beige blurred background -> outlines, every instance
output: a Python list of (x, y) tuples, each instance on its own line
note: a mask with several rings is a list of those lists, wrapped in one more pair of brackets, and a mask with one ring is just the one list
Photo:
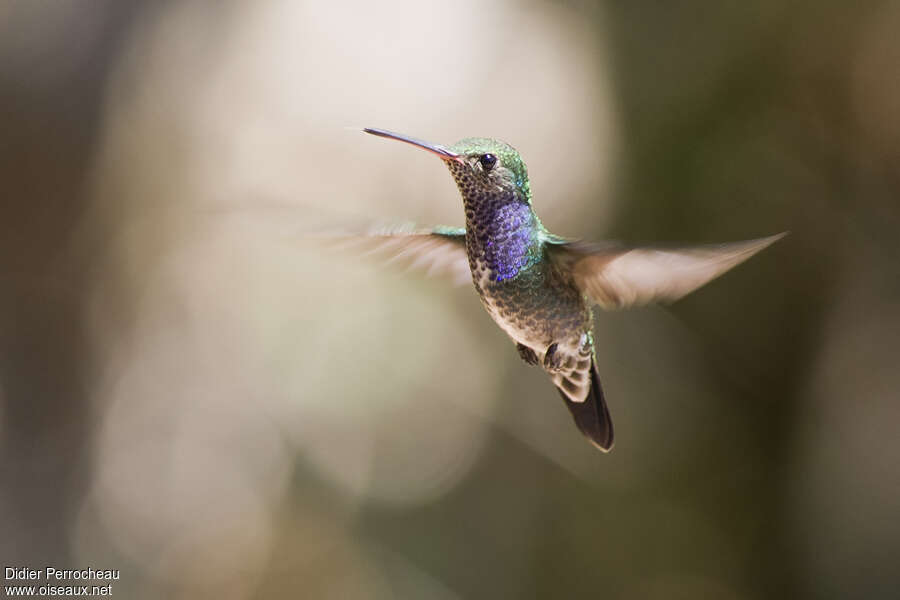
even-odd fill
[[(0, 4), (0, 554), (4, 566), (122, 569), (112, 592), (124, 598), (795, 598), (896, 597), (900, 589), (900, 275), (900, 9), (895, 2), (822, 2), (813, 7), (766, 0), (751, 3), (427, 2), (7, 2)], [(792, 235), (725, 277), (675, 305), (597, 316), (598, 363), (617, 428), (617, 448), (603, 456), (581, 439), (549, 381), (523, 364), (471, 291), (302, 244), (305, 231), (375, 222), (462, 223), (460, 200), (445, 168), (430, 155), (359, 133), (361, 126), (385, 127), (446, 144), (467, 136), (492, 136), (514, 144), (528, 162), (537, 211), (556, 234), (637, 242), (724, 242), (790, 230)]]

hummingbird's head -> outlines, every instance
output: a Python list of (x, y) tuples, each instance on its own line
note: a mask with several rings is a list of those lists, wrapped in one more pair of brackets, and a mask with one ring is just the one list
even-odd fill
[(504, 142), (488, 138), (468, 138), (461, 140), (448, 148), (384, 130), (365, 128), (367, 133), (412, 144), (433, 153), (446, 162), (466, 203), (477, 201), (487, 197), (501, 195), (531, 204), (531, 191), (526, 167), (517, 151)]
[(466, 138), (449, 147), (449, 151), (457, 155), (458, 159), (446, 161), (451, 172), (462, 194), (466, 199), (483, 194), (492, 194), (513, 195), (521, 201), (531, 204), (531, 191), (526, 167), (517, 151), (506, 143), (488, 138)]

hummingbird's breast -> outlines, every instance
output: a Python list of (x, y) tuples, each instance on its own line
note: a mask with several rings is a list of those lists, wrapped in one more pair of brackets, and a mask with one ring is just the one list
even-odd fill
[(513, 339), (542, 354), (550, 344), (569, 341), (578, 346), (582, 336), (591, 328), (591, 312), (576, 286), (549, 261), (539, 261), (528, 269), (520, 272), (516, 277), (499, 281), (491, 276), (492, 272), (483, 262), (470, 260), (475, 287), (487, 311), (498, 325)]
[(591, 330), (591, 310), (570, 275), (550, 260), (540, 235), (542, 229), (529, 204), (510, 202), (475, 209), (467, 206), (467, 251), (474, 284), (487, 311), (499, 326), (514, 340), (531, 348), (542, 355), (551, 343), (563, 343), (578, 346), (584, 342), (583, 336)]

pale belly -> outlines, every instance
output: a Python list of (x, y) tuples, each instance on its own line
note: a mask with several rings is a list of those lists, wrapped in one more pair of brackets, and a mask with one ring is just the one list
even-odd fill
[(486, 310), (501, 329), (516, 342), (531, 348), (538, 356), (543, 356), (549, 346), (555, 343), (564, 354), (576, 356), (590, 342), (591, 312), (577, 288), (565, 281), (560, 280), (560, 275), (547, 265), (539, 264), (513, 279), (500, 282), (491, 280), (489, 271), (483, 267), (473, 273), (473, 280)]

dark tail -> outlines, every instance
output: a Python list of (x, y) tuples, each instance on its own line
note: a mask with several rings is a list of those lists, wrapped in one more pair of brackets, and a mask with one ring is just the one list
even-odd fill
[(583, 402), (574, 402), (570, 400), (562, 388), (558, 390), (570, 411), (578, 428), (597, 448), (604, 452), (609, 452), (614, 444), (613, 426), (600, 383), (598, 372), (592, 357), (590, 373), (591, 383), (589, 394)]

